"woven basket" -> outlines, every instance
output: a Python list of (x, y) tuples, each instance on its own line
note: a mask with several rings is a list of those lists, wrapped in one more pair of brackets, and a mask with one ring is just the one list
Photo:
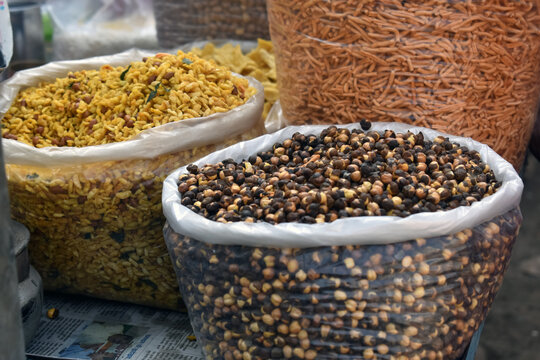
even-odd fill
[(244, 40), (254, 40), (258, 38), (270, 39), (265, 0), (199, 0), (195, 1), (185, 0), (154, 0), (154, 11), (157, 20), (156, 24), (159, 46), (166, 48), (173, 48), (184, 43), (197, 40), (227, 39)]

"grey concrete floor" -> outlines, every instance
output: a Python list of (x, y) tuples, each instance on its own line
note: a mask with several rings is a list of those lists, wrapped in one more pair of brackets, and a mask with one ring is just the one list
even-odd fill
[(514, 247), (509, 268), (505, 276), (503, 284), (495, 300), (487, 319), (477, 355), (475, 360), (540, 360), (540, 163), (530, 153), (523, 174), (525, 186), (521, 207), (524, 219), (517, 241)]

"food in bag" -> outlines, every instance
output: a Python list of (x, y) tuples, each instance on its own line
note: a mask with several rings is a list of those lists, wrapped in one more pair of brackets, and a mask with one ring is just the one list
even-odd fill
[(458, 359), (468, 346), (472, 336), (484, 319), (500, 286), (521, 221), (519, 206), (522, 183), (512, 166), (486, 146), (465, 138), (449, 137), (432, 130), (379, 122), (373, 130), (363, 130), (353, 124), (343, 128), (315, 126), (294, 127), (219, 151), (172, 173), (164, 183), (163, 202), (167, 223), (164, 233), (194, 329), (207, 359), (359, 359)]
[(291, 124), (355, 123), (364, 118), (371, 121), (395, 121), (431, 128), (443, 132), (472, 138), (490, 146), (518, 169), (523, 164), (540, 96), (540, 5), (536, 0), (514, 1), (510, 0), (464, 1), (412, 1), (374, 0), (360, 3), (342, 0), (316, 0), (307, 2), (291, 0), (268, 0), (268, 17), (276, 55), (278, 80), (284, 113)]
[(257, 90), (249, 86), (248, 79), (236, 77), (227, 69), (189, 54), (179, 51), (177, 55), (161, 54), (132, 62), (128, 65), (115, 67), (108, 65), (101, 66), (99, 70), (85, 70), (68, 73), (66, 77), (58, 78), (54, 81), (22, 90), (2, 119), (2, 134), (4, 138), (18, 140), (38, 148), (49, 146), (73, 146), (80, 147), (118, 142), (128, 140), (144, 130), (168, 123), (186, 119), (204, 117), (216, 113), (225, 112), (244, 104)]
[(113, 56), (51, 64), (20, 73), (2, 85), (0, 112), (5, 114), (2, 120), (2, 131), (12, 215), (32, 231), (32, 240), (29, 246), (31, 260), (43, 277), (45, 288), (174, 309), (182, 306), (161, 232), (163, 221), (160, 198), (162, 181), (172, 170), (220, 148), (262, 133), (263, 89), (256, 81), (233, 74), (228, 70), (188, 53), (151, 55), (135, 50)]
[[(201, 48), (196, 47), (190, 50), (196, 55), (207, 60), (214, 60), (218, 65), (225, 66), (229, 68), (236, 73), (246, 76), (250, 76), (258, 80), (263, 85), (265, 93), (265, 101), (263, 113), (263, 118), (266, 118), (272, 106), (279, 99), (279, 93), (277, 87), (276, 71), (274, 53), (272, 42), (264, 39), (258, 39), (256, 45), (252, 44), (254, 48), (244, 54), (240, 45), (228, 42), (221, 46), (216, 45), (212, 42), (208, 42)], [(251, 42), (242, 42), (242, 44), (251, 44)]]

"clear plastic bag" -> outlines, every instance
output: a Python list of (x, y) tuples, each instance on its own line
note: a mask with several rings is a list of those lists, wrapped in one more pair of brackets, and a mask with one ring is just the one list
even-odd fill
[[(244, 104), (225, 113), (217, 113), (204, 118), (182, 120), (144, 130), (131, 140), (103, 145), (83, 147), (56, 147), (36, 148), (15, 140), (5, 139), (3, 144), (12, 212), (15, 219), (28, 227), (33, 235), (29, 248), (32, 263), (42, 275), (45, 289), (84, 294), (120, 301), (125, 301), (175, 309), (182, 305), (161, 232), (164, 220), (161, 208), (161, 188), (163, 180), (172, 170), (228, 145), (260, 135), (264, 130), (261, 118), (264, 97), (261, 84), (250, 80), (250, 84), (256, 87), (257, 93)], [(74, 61), (51, 63), (43, 67), (19, 73), (1, 86), (0, 113), (5, 113), (21, 88), (66, 75), (70, 71), (100, 67), (105, 64), (123, 65), (147, 55), (139, 51), (130, 51), (117, 55)]]
[(132, 48), (154, 49), (158, 47), (152, 4), (152, 0), (80, 0), (75, 2), (70, 0), (47, 0), (46, 8), (52, 20), (54, 33), (53, 56), (54, 60), (79, 59), (94, 56), (112, 54)]
[[(198, 215), (181, 205), (177, 184), (178, 177), (187, 171), (185, 167), (173, 172), (164, 183), (163, 208), (168, 222), (164, 229), (164, 235), (195, 332), (208, 359), (285, 359), (459, 359), (485, 317), (500, 286), (522, 220), (519, 205), (523, 184), (513, 167), (488, 147), (470, 139), (450, 136), (450, 140), (477, 151), (503, 184), (497, 192), (470, 206), (440, 212), (416, 214), (403, 218), (390, 216), (346, 218), (319, 224), (282, 223), (275, 225), (264, 223), (217, 223)], [(292, 127), (221, 150), (195, 162), (199, 166), (228, 158), (239, 161), (290, 137), (293, 133), (318, 134), (327, 126)], [(432, 130), (393, 123), (374, 123), (372, 130), (391, 129), (397, 132), (422, 132), (426, 138), (433, 139), (441, 133)], [(350, 129), (358, 125), (346, 125)]]
[(537, 1), (411, 1), (378, 0), (359, 3), (343, 0), (318, 0), (307, 2), (291, 0), (269, 0), (268, 16), (275, 49), (281, 100), (286, 117), (292, 125), (359, 122), (362, 118), (372, 121), (395, 121), (432, 128), (446, 133), (470, 137), (490, 146), (518, 169), (522, 164), (530, 137), (540, 94), (540, 27), (539, 6)]
[(165, 226), (165, 236), (193, 327), (207, 359), (236, 358), (235, 353), (253, 359), (281, 359), (288, 358), (319, 359), (398, 359), (403, 356), (409, 359), (459, 359), (468, 346), (472, 336), (484, 319), (501, 284), (521, 221), (521, 212), (517, 208), (487, 222), (451, 235), (383, 245), (353, 245), (297, 249), (263, 248), (244, 246), (211, 245), (176, 233), (169, 227)]
[(154, 0), (154, 12), (156, 16), (156, 25), (159, 44), (165, 48), (173, 48), (185, 43), (197, 40), (225, 39), (246, 40), (255, 40), (259, 38), (269, 39), (269, 32), (265, 0), (228, 0), (224, 1), (208, 0), (191, 1), (185, 0), (176, 1), (172, 0)]

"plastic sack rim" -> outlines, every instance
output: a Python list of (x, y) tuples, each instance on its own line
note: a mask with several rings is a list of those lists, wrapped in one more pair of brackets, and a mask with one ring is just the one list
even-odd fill
[[(262, 222), (254, 223), (239, 222), (231, 223), (221, 223), (210, 220), (191, 211), (180, 203), (181, 197), (177, 189), (177, 180), (180, 174), (187, 173), (186, 166), (179, 168), (169, 175), (164, 182), (162, 196), (163, 210), (168, 222), (175, 232), (211, 244), (301, 248), (334, 245), (353, 245), (384, 244), (407, 241), (417, 238), (428, 238), (452, 234), (473, 227), (518, 207), (523, 189), (523, 182), (511, 164), (487, 146), (469, 138), (449, 135), (430, 129), (399, 123), (378, 122), (372, 124), (371, 130), (380, 131), (390, 129), (399, 132), (405, 132), (409, 130), (414, 133), (422, 132), (428, 140), (442, 135), (457, 143), (479, 152), (482, 160), (489, 165), (502, 185), (496, 193), (469, 206), (439, 212), (414, 214), (404, 218), (392, 216), (355, 217), (340, 219), (330, 223), (313, 224), (291, 223), (270, 224)], [(296, 132), (307, 134), (318, 134), (329, 125), (313, 125), (309, 126), (290, 126), (272, 134), (267, 134), (249, 141), (239, 143), (211, 154), (195, 162), (199, 166), (228, 158), (232, 158), (237, 161), (244, 159), (257, 152), (270, 148), (273, 144), (289, 137)], [(339, 128), (359, 128), (358, 124), (340, 125)]]
[[(264, 101), (264, 88), (256, 79), (240, 75), (233, 72), (234, 76), (247, 79), (249, 84), (258, 91), (243, 104), (226, 112), (212, 114), (208, 116), (182, 120), (165, 124), (144, 130), (131, 139), (119, 142), (81, 147), (54, 147), (36, 148), (16, 140), (3, 139), (2, 144), (6, 164), (17, 164), (39, 166), (52, 166), (135, 159), (150, 159), (160, 155), (206, 145), (240, 134), (252, 128), (260, 118)], [(114, 55), (99, 56), (85, 59), (52, 62), (42, 66), (18, 72), (11, 78), (0, 84), (0, 118), (6, 113), (20, 91), (29, 86), (34, 86), (43, 81), (51, 81), (57, 76), (64, 76), (70, 71), (98, 69), (103, 65), (121, 66), (146, 56), (152, 56), (156, 53), (135, 49), (131, 49)], [(182, 136), (187, 131), (194, 133), (204, 134), (204, 136)], [(234, 118), (232, 124), (227, 118)], [(180, 135), (183, 141), (178, 141)]]

